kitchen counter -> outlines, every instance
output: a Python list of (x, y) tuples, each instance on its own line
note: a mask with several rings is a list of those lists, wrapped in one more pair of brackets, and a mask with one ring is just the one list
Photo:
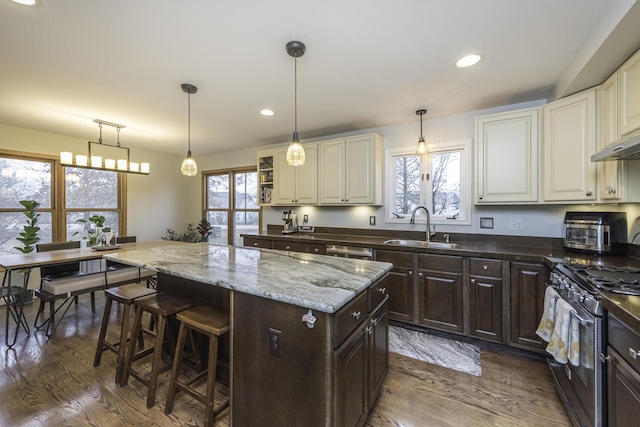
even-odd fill
[(640, 332), (640, 296), (632, 296), (603, 292), (601, 300), (603, 307), (613, 314), (637, 332)]
[(384, 275), (392, 268), (392, 264), (380, 262), (370, 262), (310, 254), (238, 247), (204, 243), (182, 244), (182, 243), (140, 250), (133, 250), (104, 255), (105, 259), (131, 265), (150, 268), (159, 272), (244, 293), (266, 298), (328, 313), (334, 313)]

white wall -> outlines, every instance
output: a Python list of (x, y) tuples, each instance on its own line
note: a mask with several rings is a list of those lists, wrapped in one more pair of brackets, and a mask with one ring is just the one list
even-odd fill
[[(137, 236), (139, 240), (159, 239), (168, 228), (183, 229), (185, 222), (192, 222), (200, 217), (200, 194), (199, 185), (192, 185), (188, 178), (182, 176), (179, 171), (182, 158), (162, 153), (131, 149), (131, 160), (148, 160), (151, 166), (151, 174), (148, 176), (128, 174), (128, 193), (127, 197), (128, 213), (127, 234)], [(10, 150), (58, 156), (60, 151), (71, 151), (75, 153), (87, 152), (87, 141), (56, 134), (5, 125), (0, 125), (0, 148)]]

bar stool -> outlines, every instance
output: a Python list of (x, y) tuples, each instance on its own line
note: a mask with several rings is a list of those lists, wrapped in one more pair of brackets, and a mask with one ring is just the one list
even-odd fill
[[(180, 389), (205, 405), (205, 426), (212, 426), (216, 416), (229, 406), (229, 399), (216, 409), (214, 407), (218, 345), (218, 338), (229, 331), (230, 327), (229, 313), (206, 306), (197, 306), (176, 314), (180, 325), (176, 353), (174, 359), (165, 411), (167, 415), (171, 413), (176, 392)], [(209, 337), (208, 365), (206, 369), (185, 383), (178, 382), (179, 370), (183, 355), (183, 350), (187, 335), (193, 331), (197, 331)], [(207, 374), (206, 396), (190, 387), (196, 382)], [(191, 334), (192, 347), (197, 356), (197, 350)]]
[[(129, 328), (130, 308), (134, 301), (139, 298), (151, 295), (157, 292), (153, 289), (147, 288), (146, 286), (133, 283), (104, 290), (106, 299), (104, 313), (94, 359), (94, 367), (100, 366), (102, 353), (107, 350), (114, 352), (117, 356), (116, 375), (115, 379), (116, 385), (120, 383), (126, 354)], [(118, 342), (106, 342), (106, 337), (111, 311), (113, 301), (123, 305), (123, 311), (121, 321), (120, 336)], [(141, 348), (143, 343), (141, 334), (139, 334), (139, 344)]]
[[(155, 403), (155, 398), (158, 375), (171, 369), (171, 365), (160, 368), (165, 329), (168, 327), (167, 318), (193, 306), (193, 302), (165, 292), (159, 292), (153, 295), (136, 299), (134, 303), (136, 314), (132, 330), (132, 337), (136, 337), (140, 333), (143, 313), (146, 312), (157, 318), (154, 344), (150, 347), (135, 351), (136, 340), (131, 338), (126, 355), (126, 361), (122, 373), (121, 386), (127, 386), (129, 376), (133, 377), (143, 384), (148, 387), (147, 407), (151, 408)], [(133, 361), (137, 360), (153, 353), (151, 370), (148, 378), (143, 377), (142, 373), (135, 370), (132, 365)]]

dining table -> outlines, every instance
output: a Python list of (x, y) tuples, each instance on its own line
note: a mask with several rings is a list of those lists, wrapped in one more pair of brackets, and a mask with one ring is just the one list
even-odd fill
[[(127, 243), (121, 243), (114, 245), (87, 247), (49, 251), (0, 255), (0, 270), (3, 274), (2, 287), (0, 287), (0, 298), (4, 299), (6, 307), (5, 336), (5, 344), (9, 348), (14, 347), (21, 326), (27, 335), (30, 335), (30, 329), (24, 314), (24, 307), (29, 291), (28, 285), (31, 271), (35, 268), (68, 263), (101, 259), (104, 254), (139, 249), (147, 249), (176, 243), (175, 241), (159, 240), (151, 240)], [(20, 272), (24, 273), (20, 284), (14, 284), (12, 278), (14, 274)], [(15, 324), (15, 331), (10, 336), (10, 320)]]

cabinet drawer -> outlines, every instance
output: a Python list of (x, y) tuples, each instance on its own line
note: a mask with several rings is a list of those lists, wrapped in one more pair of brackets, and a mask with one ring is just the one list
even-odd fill
[(248, 237), (244, 237), (244, 246), (247, 246), (261, 248), (265, 248), (270, 249), (272, 246), (272, 242), (271, 240), (263, 239), (259, 239)]
[(368, 313), (367, 305), (368, 303), (368, 292), (362, 292), (362, 293), (340, 310), (334, 315), (334, 348), (337, 348), (350, 334), (359, 324), (367, 319)]
[(414, 258), (415, 253), (407, 252), (393, 251), (385, 250), (381, 250), (377, 249), (375, 253), (375, 259), (378, 261), (388, 262), (394, 264), (394, 267), (402, 267), (413, 268)]
[(388, 294), (385, 283), (386, 283), (387, 274), (376, 283), (368, 289), (368, 311), (370, 312), (374, 310), (378, 305)]
[(273, 249), (289, 251), (300, 252), (306, 252), (306, 244), (302, 242), (277, 241), (273, 241)]
[(640, 334), (633, 330), (609, 312), (607, 320), (607, 326), (608, 340), (611, 346), (617, 350), (625, 361), (626, 361), (637, 370), (640, 370)]
[(499, 260), (488, 259), (474, 258), (470, 258), (469, 263), (469, 273), (472, 275), (501, 278), (502, 274), (502, 262)]
[(326, 255), (326, 245), (324, 244), (307, 244), (307, 248), (306, 252), (310, 253)]
[(463, 257), (458, 256), (434, 255), (430, 254), (419, 254), (419, 268), (443, 272), (462, 273), (462, 263)]

